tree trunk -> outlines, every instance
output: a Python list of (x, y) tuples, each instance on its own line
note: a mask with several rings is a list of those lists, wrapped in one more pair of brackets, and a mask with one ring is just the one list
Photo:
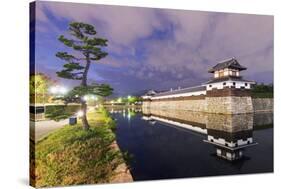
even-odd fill
[(86, 58), (86, 64), (83, 75), (82, 80), (81, 86), (82, 85), (83, 86), (87, 86), (87, 77), (90, 66), (90, 62), (89, 55), (87, 55)]
[(87, 106), (86, 102), (83, 102), (81, 103), (83, 115), (82, 118), (82, 122), (83, 128), (84, 130), (88, 130), (90, 126), (89, 125), (87, 118)]
[[(84, 102), (84, 98), (81, 102), (81, 106), (83, 114), (82, 118), (82, 122), (84, 130), (88, 130), (90, 126), (89, 125), (87, 118), (87, 105), (85, 101)], [(87, 77), (90, 66), (90, 62), (89, 55), (86, 55), (86, 64), (85, 69), (84, 71), (81, 85), (86, 87), (87, 85)]]

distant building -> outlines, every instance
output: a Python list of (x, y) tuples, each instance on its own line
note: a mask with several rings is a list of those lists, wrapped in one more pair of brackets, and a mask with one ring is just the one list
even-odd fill
[(214, 77), (203, 85), (206, 86), (206, 90), (218, 89), (222, 89), (226, 87), (235, 88), (241, 88), (250, 89), (252, 84), (256, 84), (254, 83), (256, 82), (243, 79), (241, 75), (240, 76), (240, 71), (246, 70), (247, 68), (243, 66), (241, 66), (235, 58), (231, 58), (220, 62), (208, 71), (209, 73), (213, 73)]
[(192, 87), (184, 88), (180, 88), (173, 90), (166, 91), (157, 93), (155, 90), (151, 90), (141, 97), (145, 100), (155, 100), (175, 98), (195, 96), (206, 95), (208, 91), (215, 89), (234, 88), (239, 89), (250, 89), (252, 85), (256, 83), (254, 81), (246, 80), (240, 75), (240, 71), (246, 70), (248, 68), (241, 66), (235, 58), (229, 58), (231, 59), (224, 60), (220, 62), (209, 70), (208, 72), (213, 74), (213, 78), (206, 82), (201, 85)]
[(157, 92), (153, 90), (150, 90), (141, 97), (144, 99), (149, 99), (153, 96), (157, 94)]

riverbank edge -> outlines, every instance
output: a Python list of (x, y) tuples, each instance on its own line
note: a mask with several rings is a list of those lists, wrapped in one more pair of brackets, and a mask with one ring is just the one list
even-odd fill
[[(110, 125), (113, 127), (109, 130), (114, 134), (115, 138), (111, 145), (109, 146), (114, 150), (120, 152), (122, 155), (121, 159), (123, 163), (122, 163), (116, 167), (113, 171), (113, 175), (111, 177), (108, 182), (103, 183), (103, 184), (120, 183), (124, 183), (133, 182), (133, 178), (128, 165), (126, 161), (125, 162), (124, 154), (120, 149), (117, 143), (116, 138), (116, 133), (114, 130), (114, 125)], [(43, 137), (38, 141), (37, 142), (32, 138), (30, 138), (30, 149), (32, 153), (30, 155), (30, 181), (29, 185), (36, 188), (39, 187), (43, 187), (41, 186), (37, 186), (36, 180), (35, 177), (35, 154), (36, 144), (41, 141), (48, 137), (49, 135), (54, 133), (60, 130), (61, 128), (58, 128), (47, 135)], [(113, 120), (111, 116), (110, 116), (107, 111), (106, 117), (112, 120)], [(67, 124), (62, 127), (63, 128), (69, 126), (69, 124)]]
[[(126, 162), (124, 158), (123, 159), (123, 163), (117, 166), (117, 167), (114, 171), (115, 174), (111, 179), (109, 183), (125, 183), (132, 182), (134, 181), (130, 170), (129, 167)], [(112, 147), (118, 151), (120, 151), (122, 155), (124, 155), (123, 154), (118, 145), (116, 140), (112, 143)]]
[[(113, 176), (112, 177), (109, 183), (124, 183), (133, 182), (133, 178), (128, 165), (127, 164), (126, 160), (125, 162), (124, 154), (121, 150), (117, 142), (116, 138), (115, 138), (114, 142), (111, 144), (112, 148), (121, 153), (123, 157), (123, 163), (117, 166), (117, 167), (114, 171), (115, 175)], [(106, 109), (103, 109), (107, 112), (107, 116), (112, 120), (113, 120), (109, 113)], [(112, 131), (115, 135), (116, 136), (116, 131), (115, 133), (113, 129)]]

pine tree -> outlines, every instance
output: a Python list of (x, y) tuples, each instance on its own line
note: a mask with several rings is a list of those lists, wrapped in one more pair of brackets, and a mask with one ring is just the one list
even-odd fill
[(68, 94), (63, 97), (63, 100), (67, 103), (72, 102), (76, 102), (81, 103), (81, 108), (83, 112), (82, 120), (83, 128), (88, 131), (89, 125), (87, 118), (87, 104), (83, 97), (90, 94), (103, 96), (107, 96), (112, 94), (113, 89), (109, 85), (103, 84), (88, 84), (88, 74), (91, 64), (107, 56), (107, 52), (102, 49), (107, 46), (107, 39), (95, 37), (97, 33), (93, 25), (79, 22), (71, 22), (69, 25), (69, 30), (70, 38), (66, 38), (63, 34), (59, 36), (58, 40), (68, 47), (71, 48), (74, 53), (70, 54), (67, 52), (57, 52), (56, 56), (66, 62), (63, 66), (63, 70), (57, 72), (57, 75), (62, 78), (74, 80), (81, 80), (81, 84), (73, 88)]

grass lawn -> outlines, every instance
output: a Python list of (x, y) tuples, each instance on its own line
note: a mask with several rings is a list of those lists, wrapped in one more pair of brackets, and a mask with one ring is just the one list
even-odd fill
[(120, 151), (112, 145), (115, 140), (115, 135), (113, 131), (115, 124), (113, 120), (109, 116), (105, 110), (101, 109), (100, 110), (88, 113), (88, 120), (91, 127), (89, 131), (83, 131), (80, 119), (77, 125), (73, 126), (68, 125), (52, 133), (35, 144), (35, 167), (36, 187), (51, 186), (57, 186), (81, 184), (103, 183), (110, 182), (110, 179), (115, 175), (114, 171), (118, 165), (124, 163), (123, 157)]

